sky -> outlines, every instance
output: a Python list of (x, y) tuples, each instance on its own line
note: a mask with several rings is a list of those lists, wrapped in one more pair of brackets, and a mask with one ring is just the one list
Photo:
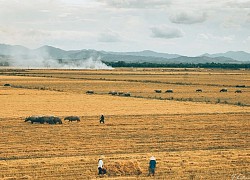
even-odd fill
[(150, 50), (159, 52), (192, 56), (197, 56), (206, 53), (218, 53), (230, 51), (243, 51), (250, 52), (250, 1), (246, 0), (34, 0), (0, 0), (0, 44), (22, 45), (29, 48), (34, 49), (38, 48), (44, 45), (48, 45), (67, 50), (91, 49), (108, 51), (125, 52), (130, 52), (146, 50)]

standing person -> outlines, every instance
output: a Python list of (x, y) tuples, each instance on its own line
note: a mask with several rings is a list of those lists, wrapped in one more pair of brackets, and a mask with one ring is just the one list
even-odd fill
[(149, 172), (148, 176), (150, 176), (152, 174), (154, 177), (156, 165), (156, 160), (154, 156), (152, 156), (150, 157), (149, 166)]
[(100, 123), (104, 123), (104, 118), (105, 120), (103, 113), (100, 118)]

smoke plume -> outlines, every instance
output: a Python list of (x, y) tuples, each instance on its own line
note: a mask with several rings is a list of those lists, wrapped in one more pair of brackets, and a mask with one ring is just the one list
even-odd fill
[(98, 54), (91, 52), (91, 53), (87, 51), (76, 51), (77, 56), (67, 51), (49, 47), (44, 47), (46, 48), (41, 48), (33, 50), (12, 48), (7, 55), (11, 57), (8, 63), (9, 63), (10, 66), (21, 68), (39, 68), (62, 69), (112, 69), (112, 67), (108, 66), (104, 63), (102, 62), (100, 57)]

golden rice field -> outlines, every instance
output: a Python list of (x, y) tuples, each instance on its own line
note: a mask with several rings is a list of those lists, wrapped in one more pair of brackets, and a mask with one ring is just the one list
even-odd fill
[[(23, 179), (118, 179), (213, 179), (250, 179), (250, 70), (181, 69), (125, 69), (103, 70), (61, 70), (39, 69), (0, 69), (0, 179), (6, 180)], [(65, 121), (60, 125), (41, 124), (24, 122), (25, 118), (32, 115), (50, 115), (59, 116), (62, 120), (65, 116), (74, 115), (81, 117), (81, 122), (71, 122)], [(111, 173), (100, 178), (97, 174), (97, 162), (100, 156), (104, 156), (104, 164)], [(157, 162), (156, 177), (148, 177), (148, 163), (151, 155), (155, 155)], [(131, 163), (129, 168), (133, 170), (133, 165), (138, 165), (143, 173), (139, 174), (118, 170), (127, 163)], [(128, 97), (121, 95), (110, 95), (108, 91), (128, 92), (132, 95)], [(99, 124), (100, 113), (105, 115), (106, 124)], [(228, 92), (218, 92), (223, 88), (227, 88)], [(161, 89), (163, 93), (155, 93), (155, 89)], [(172, 89), (174, 93), (165, 93), (167, 89)], [(85, 94), (89, 90), (93, 90), (95, 94)], [(234, 93), (240, 89), (243, 93)], [(242, 84), (246, 87), (235, 87)], [(202, 88), (203, 92), (195, 91)]]

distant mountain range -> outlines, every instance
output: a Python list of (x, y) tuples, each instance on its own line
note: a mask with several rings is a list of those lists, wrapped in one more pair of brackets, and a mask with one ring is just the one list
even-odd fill
[(250, 63), (250, 53), (242, 51), (230, 51), (225, 53), (211, 54), (204, 54), (200, 56), (194, 57), (183, 56), (176, 54), (160, 53), (148, 50), (137, 52), (113, 52), (90, 50), (85, 49), (81, 50), (72, 50), (68, 51), (57, 48), (50, 46), (43, 46), (37, 49), (29, 49), (25, 47), (18, 45), (12, 45), (0, 44), (0, 62), (6, 61), (12, 62), (16, 62), (16, 59), (24, 61), (36, 59), (47, 60), (51, 60), (51, 59), (59, 61), (61, 63), (66, 63), (70, 61), (77, 61), (77, 62), (91, 58), (96, 59), (107, 62), (115, 62), (120, 61), (137, 63), (135, 62), (165, 63), (189, 63), (193, 64), (204, 63), (226, 63), (230, 64), (234, 63), (238, 64), (245, 63)]

